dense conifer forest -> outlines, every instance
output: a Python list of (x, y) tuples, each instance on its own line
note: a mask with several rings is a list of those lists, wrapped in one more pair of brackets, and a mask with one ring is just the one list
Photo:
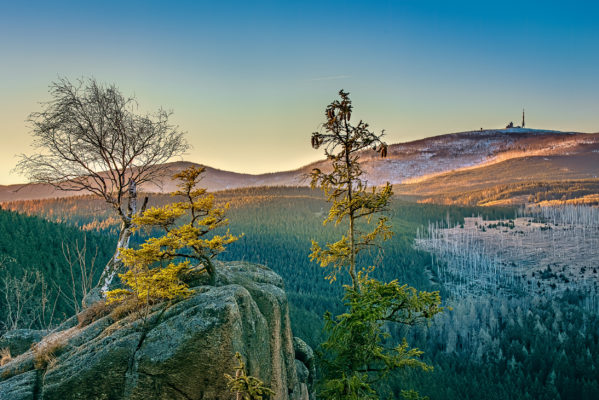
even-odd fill
[[(29, 328), (44, 329), (74, 314), (76, 307), (81, 301), (82, 270), (76, 256), (77, 250), (87, 249), (85, 254), (79, 252), (85, 259), (88, 271), (97, 280), (103, 266), (110, 256), (113, 238), (102, 232), (85, 232), (73, 226), (48, 221), (39, 217), (28, 216), (11, 211), (0, 210), (0, 314), (0, 334), (9, 329)], [(95, 270), (90, 269), (95, 265)]]
[[(599, 319), (583, 307), (585, 294), (571, 289), (549, 296), (520, 292), (506, 292), (457, 295), (440, 284), (430, 254), (413, 246), (417, 230), (427, 229), (429, 222), (438, 222), (437, 226), (458, 226), (465, 217), (478, 216), (491, 220), (514, 218), (518, 212), (514, 208), (464, 207), (412, 203), (394, 199), (388, 212), (395, 236), (384, 245), (384, 252), (371, 252), (364, 261), (378, 265), (377, 275), (384, 280), (398, 279), (422, 290), (440, 290), (445, 305), (453, 308), (435, 317), (431, 325), (393, 332), (395, 337), (406, 335), (410, 343), (425, 351), (423, 359), (435, 367), (431, 373), (412, 371), (394, 377), (389, 386), (390, 393), (398, 394), (401, 389), (411, 388), (432, 399), (599, 399)], [(328, 209), (321, 193), (304, 188), (257, 188), (221, 192), (217, 198), (231, 203), (228, 215), (231, 234), (245, 234), (218, 257), (222, 260), (244, 260), (267, 265), (283, 277), (291, 307), (291, 316), (294, 333), (316, 348), (321, 341), (322, 318), (324, 311), (339, 312), (342, 287), (330, 284), (324, 279), (325, 271), (308, 259), (311, 238), (325, 243), (339, 237), (333, 225), (322, 226), (322, 221)], [(63, 243), (81, 243), (86, 236), (89, 258), (98, 247), (97, 265), (103, 266), (115, 242), (113, 225), (107, 223), (90, 198), (48, 201), (37, 206), (45, 217), (61, 219), (60, 224), (7, 211), (0, 212), (0, 248), (15, 261), (6, 262), (1, 277), (16, 276), (30, 270), (42, 272), (50, 290), (68, 290), (71, 280), (69, 268), (60, 249)], [(73, 313), (68, 299), (61, 295), (55, 315), (59, 317)], [(159, 195), (149, 204), (164, 204), (169, 198)], [(22, 202), (21, 211), (35, 213)], [(143, 241), (142, 237), (134, 237), (134, 244)]]

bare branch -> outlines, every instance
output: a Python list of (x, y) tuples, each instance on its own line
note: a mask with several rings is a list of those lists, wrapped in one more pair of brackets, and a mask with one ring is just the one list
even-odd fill
[(124, 97), (115, 85), (100, 84), (93, 78), (80, 79), (73, 83), (66, 78), (60, 78), (49, 86), (52, 100), (42, 104), (42, 110), (31, 114), (28, 119), (32, 129), (34, 154), (21, 156), (15, 170), (27, 177), (30, 183), (47, 184), (62, 191), (82, 191), (98, 196), (111, 205), (122, 221), (120, 247), (127, 246), (129, 233), (131, 213), (125, 210), (130, 184), (138, 185), (156, 180), (160, 174), (160, 165), (188, 150), (188, 145), (178, 127), (169, 123), (170, 112), (160, 109), (153, 113), (141, 115), (137, 112), (137, 103), (134, 97)]

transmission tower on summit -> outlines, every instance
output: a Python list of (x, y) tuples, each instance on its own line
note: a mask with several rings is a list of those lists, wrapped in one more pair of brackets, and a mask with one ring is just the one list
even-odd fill
[(522, 120), (522, 128), (525, 128), (525, 111), (523, 107)]

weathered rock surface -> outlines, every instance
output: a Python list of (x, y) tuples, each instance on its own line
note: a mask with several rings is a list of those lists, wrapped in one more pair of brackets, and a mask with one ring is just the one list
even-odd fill
[(313, 349), (301, 339), (297, 337), (293, 337), (293, 343), (295, 354), (296, 372), (300, 383), (301, 399), (314, 400), (315, 398), (315, 388), (314, 388), (316, 376), (316, 367)]
[(20, 329), (9, 331), (0, 337), (0, 349), (9, 348), (11, 354), (14, 356), (24, 353), (30, 348), (32, 344), (39, 342), (44, 336), (48, 334), (48, 331), (44, 330)]
[[(218, 267), (217, 287), (197, 286), (192, 296), (167, 307), (163, 305), (155, 306), (145, 318), (134, 319), (132, 315), (116, 322), (108, 315), (83, 328), (75, 327), (53, 333), (43, 340), (58, 343), (55, 360), (42, 367), (34, 368), (34, 355), (31, 350), (0, 368), (0, 400), (132, 399), (231, 399), (232, 395), (226, 387), (225, 373), (233, 374), (236, 365), (235, 352), (240, 352), (245, 360), (249, 375), (258, 376), (276, 392), (273, 400), (303, 400), (309, 398), (310, 367), (305, 359), (296, 362), (293, 337), (290, 327), (287, 301), (281, 278), (269, 269), (258, 265), (246, 263), (230, 263)], [(301, 383), (298, 377), (298, 369), (303, 376)]]

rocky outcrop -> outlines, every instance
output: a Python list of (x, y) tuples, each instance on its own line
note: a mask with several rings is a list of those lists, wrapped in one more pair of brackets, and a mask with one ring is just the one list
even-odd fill
[(316, 376), (316, 367), (313, 349), (301, 339), (297, 337), (293, 337), (293, 342), (295, 357), (296, 371), (300, 385), (300, 398), (308, 400), (315, 400), (315, 391), (314, 387)]
[[(305, 355), (296, 363), (293, 337), (290, 327), (287, 301), (281, 278), (266, 267), (247, 263), (230, 263), (218, 267), (217, 287), (197, 285), (192, 296), (171, 305), (157, 305), (144, 316), (132, 315), (119, 320), (111, 314), (103, 317), (84, 327), (72, 327), (54, 332), (44, 338), (36, 348), (27, 352), (0, 368), (0, 399), (5, 400), (19, 399), (48, 400), (87, 399), (228, 399), (233, 397), (226, 387), (225, 373), (232, 374), (236, 365), (235, 352), (241, 352), (249, 374), (260, 378), (274, 390), (276, 400), (308, 400), (310, 374)], [(44, 350), (56, 357), (42, 358)], [(298, 369), (302, 378), (298, 379)]]
[(11, 355), (18, 355), (24, 353), (30, 348), (32, 344), (39, 342), (43, 337), (49, 333), (47, 330), (17, 329), (15, 330), (9, 331), (0, 337), (0, 349), (9, 348)]

